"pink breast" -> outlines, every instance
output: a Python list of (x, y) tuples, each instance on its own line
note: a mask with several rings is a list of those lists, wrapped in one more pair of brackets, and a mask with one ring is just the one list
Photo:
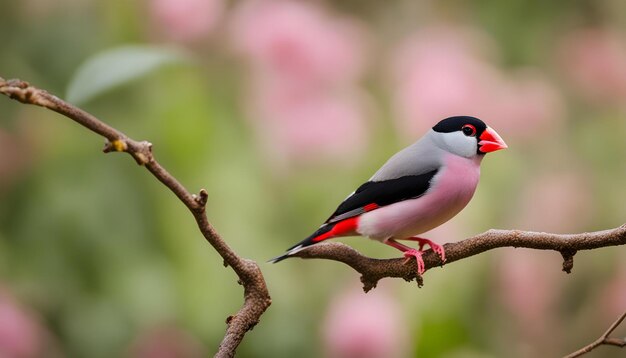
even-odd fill
[(390, 238), (395, 238), (399, 239), (418, 235), (439, 226), (453, 217), (464, 208), (471, 199), (476, 189), (480, 173), (480, 158), (472, 159), (463, 158), (455, 155), (450, 155), (445, 159), (446, 163), (443, 170), (432, 179), (433, 187), (421, 197), (386, 206), (364, 214), (360, 218), (357, 232), (374, 239), (383, 240)]

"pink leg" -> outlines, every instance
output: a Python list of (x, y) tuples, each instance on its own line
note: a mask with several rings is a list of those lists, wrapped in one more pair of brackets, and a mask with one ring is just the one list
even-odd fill
[(406, 259), (405, 264), (409, 261), (412, 257), (416, 259), (417, 263), (418, 273), (421, 277), (425, 271), (425, 266), (424, 262), (422, 258), (422, 251), (420, 251), (402, 244), (392, 239), (389, 239), (384, 242), (388, 245), (398, 249), (403, 252)]
[(419, 244), (419, 248), (420, 252), (422, 250), (424, 245), (428, 244), (432, 249), (433, 251), (439, 255), (442, 261), (442, 263), (446, 263), (445, 251), (444, 247), (441, 245), (437, 244), (432, 241), (431, 240), (418, 237), (408, 237), (410, 238), (401, 239), (404, 240), (417, 241)]

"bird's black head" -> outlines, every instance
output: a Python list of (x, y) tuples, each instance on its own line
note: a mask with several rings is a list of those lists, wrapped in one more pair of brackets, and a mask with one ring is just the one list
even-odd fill
[(444, 137), (448, 137), (447, 141), (450, 149), (468, 154), (469, 149), (467, 140), (473, 139), (471, 142), (474, 147), (472, 152), (480, 155), (508, 147), (494, 130), (489, 127), (481, 120), (477, 118), (469, 116), (454, 116), (442, 120), (433, 127), (433, 131), (444, 134)]
[(454, 116), (442, 120), (432, 128), (434, 131), (442, 133), (450, 133), (460, 131), (467, 136), (471, 136), (479, 138), (485, 130), (486, 130), (487, 126), (484, 122), (477, 118), (469, 116)]

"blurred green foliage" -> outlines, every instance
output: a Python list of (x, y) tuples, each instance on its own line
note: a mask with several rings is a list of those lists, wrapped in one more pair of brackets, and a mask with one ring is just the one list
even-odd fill
[[(159, 183), (123, 154), (100, 155), (102, 139), (54, 113), (0, 99), (0, 131), (16, 141), (0, 143), (0, 148), (19, 149), (0, 174), (0, 284), (36, 313), (61, 355), (87, 357), (125, 356), (140, 333), (159, 325), (173, 325), (191, 333), (212, 354), (224, 335), (226, 317), (239, 309), (243, 294), (232, 271), (222, 266), (221, 259), (203, 239), (185, 208)], [(335, 293), (358, 284), (358, 276), (348, 268), (334, 262), (290, 260), (275, 266), (264, 263), (315, 228), (345, 195), (363, 181), (390, 155), (407, 143), (394, 130), (387, 91), (372, 69), (362, 85), (380, 106), (364, 158), (353, 165), (320, 162), (302, 163), (293, 169), (276, 168), (259, 142), (242, 103), (248, 74), (244, 63), (228, 50), (228, 10), (238, 4), (229, 5), (216, 34), (200, 43), (183, 46), (193, 61), (162, 67), (86, 101), (81, 107), (136, 139), (152, 141), (157, 159), (192, 192), (205, 187), (209, 193), (208, 217), (238, 254), (261, 263), (274, 303), (237, 352), (243, 357), (315, 357), (325, 355), (320, 335), (327, 306)], [(500, 270), (504, 264), (498, 250), (427, 273), (422, 290), (412, 284), (388, 279), (380, 288), (392, 292), (406, 317), (411, 353), (417, 356), (527, 356), (534, 351), (556, 356), (578, 348), (602, 332), (613, 312), (605, 309), (613, 286), (626, 291), (626, 282), (615, 282), (625, 256), (623, 247), (577, 254), (573, 276), (557, 275), (559, 293), (544, 326), (559, 329), (554, 339), (523, 336), (514, 313), (501, 300)], [(556, 171), (582, 176), (591, 216), (570, 230), (594, 230), (620, 226), (626, 216), (625, 108), (585, 103), (560, 82), (567, 99), (567, 122), (548, 138), (540, 135), (485, 160), (482, 179), (474, 200), (456, 221), (453, 241), (492, 227), (516, 229), (529, 223), (517, 221), (528, 186)], [(22, 0), (0, 4), (0, 77), (20, 78), (62, 96), (80, 65), (102, 52), (131, 44), (168, 47), (173, 45), (154, 35), (146, 14), (151, 2)], [(445, 1), (419, 5), (409, 0), (392, 2), (350, 1), (326, 4), (334, 11), (360, 19), (378, 39), (383, 55), (388, 45), (434, 19), (475, 24), (491, 35), (500, 49), (502, 67), (535, 66), (558, 79), (558, 69), (549, 53), (558, 37), (576, 26), (603, 24), (625, 31), (626, 8), (621, 0), (534, 3), (525, 1)], [(368, 255), (393, 258), (397, 253), (381, 245), (354, 238), (342, 240)], [(546, 254), (547, 270), (560, 270), (560, 256)], [(599, 351), (597, 356), (618, 356), (610, 349)]]

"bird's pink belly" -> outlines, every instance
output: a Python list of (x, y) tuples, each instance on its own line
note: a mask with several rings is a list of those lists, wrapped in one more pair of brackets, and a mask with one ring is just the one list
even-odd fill
[(452, 158), (448, 164), (448, 168), (443, 172), (433, 188), (421, 197), (404, 201), (386, 206), (364, 214), (360, 217), (357, 232), (362, 235), (379, 240), (385, 240), (391, 238), (401, 239), (421, 234), (438, 226), (452, 218), (465, 207), (472, 197), (478, 182), (479, 172), (478, 166), (470, 160), (463, 158)]

